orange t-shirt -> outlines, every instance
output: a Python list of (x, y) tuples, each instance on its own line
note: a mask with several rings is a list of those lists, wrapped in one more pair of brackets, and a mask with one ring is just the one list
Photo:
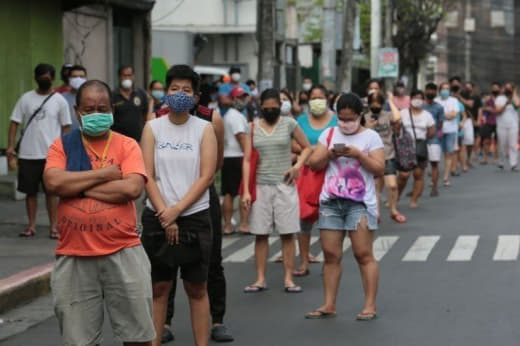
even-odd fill
[[(136, 212), (135, 203), (131, 201), (125, 204), (112, 204), (90, 198), (60, 198), (58, 209), (58, 228), (60, 235), (56, 251), (56, 255), (79, 256), (99, 256), (111, 254), (126, 248), (141, 245), (136, 226)], [(113, 131), (111, 143), (107, 151), (104, 167), (111, 165), (120, 165), (123, 177), (131, 174), (140, 174), (147, 180), (142, 153), (136, 141)], [(66, 157), (61, 138), (58, 138), (51, 146), (49, 150), (45, 169), (54, 168), (66, 170)], [(93, 170), (101, 167), (101, 160), (90, 150), (86, 148)], [(100, 154), (104, 151), (107, 140), (98, 142), (90, 142), (95, 151)]]

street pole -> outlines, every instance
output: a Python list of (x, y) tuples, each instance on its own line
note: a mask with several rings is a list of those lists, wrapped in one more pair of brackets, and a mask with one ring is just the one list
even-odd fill
[(336, 82), (336, 60), (335, 37), (335, 26), (336, 8), (337, 0), (325, 0), (323, 10), (323, 35), (321, 43), (321, 62), (320, 66), (321, 78), (321, 82), (330, 90), (334, 89)]
[(260, 91), (273, 87), (274, 79), (275, 55), (275, 9), (276, 0), (259, 0), (257, 6), (257, 29), (259, 49), (258, 74), (259, 87)]
[(378, 56), (378, 50), (381, 46), (381, 0), (371, 0), (371, 49), (370, 57), (371, 61), (371, 65), (370, 74), (371, 78), (375, 78), (377, 76), (378, 62), (377, 60)]
[[(468, 28), (464, 28), (465, 30), (465, 80), (470, 82), (471, 78), (471, 36), (470, 32)], [(465, 18), (470, 20), (471, 16), (471, 0), (466, 0), (465, 7)]]
[[(393, 33), (392, 34), (393, 26), (393, 19), (392, 0), (386, 0), (385, 13), (385, 18), (384, 41), (384, 47), (393, 47), (393, 43), (392, 39)], [(384, 87), (386, 91), (391, 91), (393, 87), (393, 83), (392, 78), (384, 78)]]
[(339, 87), (344, 92), (350, 92), (352, 89), (352, 79), (353, 57), (353, 51), (354, 31), (356, 8), (355, 0), (343, 0), (343, 42), (341, 58)]

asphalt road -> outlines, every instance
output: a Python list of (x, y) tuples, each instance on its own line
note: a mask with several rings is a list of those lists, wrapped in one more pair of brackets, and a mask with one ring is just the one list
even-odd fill
[[(299, 295), (288, 295), (282, 292), (282, 265), (271, 263), (268, 269), (269, 291), (254, 295), (242, 294), (243, 287), (254, 280), (254, 265), (247, 251), (238, 252), (252, 242), (252, 238), (246, 237), (226, 241), (224, 253), (228, 285), (228, 311), (225, 320), (236, 336), (235, 346), (279, 346), (352, 345), (433, 346), (446, 345), (461, 346), (518, 345), (520, 338), (520, 297), (519, 293), (520, 281), (518, 258), (520, 239), (519, 221), (520, 175), (508, 171), (498, 172), (495, 167), (487, 166), (471, 171), (462, 177), (453, 179), (451, 188), (441, 188), (441, 197), (430, 199), (427, 189), (418, 210), (411, 211), (406, 207), (407, 197), (402, 200), (402, 210), (409, 218), (407, 225), (398, 225), (390, 221), (385, 209), (376, 251), (380, 257), (381, 275), (378, 303), (379, 320), (369, 322), (358, 322), (353, 319), (361, 308), (363, 299), (359, 273), (349, 248), (345, 252), (343, 276), (338, 299), (338, 318), (329, 320), (309, 321), (304, 319), (304, 314), (319, 306), (322, 301), (322, 288), (319, 264), (312, 267), (310, 276), (298, 281), (306, 291)], [(1, 346), (41, 345), (48, 346), (60, 344), (56, 320), (51, 317), (25, 332), (0, 343)], [(192, 345), (192, 340), (187, 303), (183, 291), (178, 292), (174, 345)], [(105, 326), (105, 340), (102, 345), (121, 345), (113, 339), (108, 321)], [(274, 241), (272, 254), (279, 250), (279, 241)], [(319, 241), (312, 248), (314, 253), (319, 253)]]

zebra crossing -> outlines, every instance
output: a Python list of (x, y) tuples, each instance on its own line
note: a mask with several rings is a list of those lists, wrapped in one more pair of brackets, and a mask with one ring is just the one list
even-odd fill
[[(443, 241), (442, 237), (438, 235), (405, 236), (391, 235), (387, 236), (376, 236), (373, 246), (374, 256), (378, 262), (393, 251), (397, 251), (401, 262), (427, 262), (439, 247), (439, 243)], [(254, 261), (254, 236), (238, 236), (236, 237), (224, 237), (222, 246), (223, 258), (223, 263), (242, 263)], [(471, 262), (479, 249), (483, 248), (484, 241), (480, 235), (461, 235), (453, 239), (446, 240), (449, 244), (450, 249), (448, 254), (443, 260), (447, 262)], [(492, 241), (493, 255), (488, 258), (495, 262), (505, 262), (518, 261), (520, 253), (520, 235), (499, 235), (497, 239), (486, 239), (486, 248)], [(272, 262), (281, 255), (281, 242), (278, 236), (269, 236), (270, 254), (269, 261)], [(323, 254), (320, 247), (319, 236), (311, 236), (311, 252), (318, 253), (317, 258), (323, 261)], [(348, 252), (351, 246), (350, 239), (346, 238), (343, 245), (343, 251)], [(403, 252), (402, 248), (396, 250), (398, 244), (407, 243), (412, 237), (412, 242)], [(295, 254), (299, 255), (298, 246)]]

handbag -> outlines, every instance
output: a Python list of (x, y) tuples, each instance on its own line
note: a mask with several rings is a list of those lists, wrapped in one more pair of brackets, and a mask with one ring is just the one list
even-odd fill
[(414, 141), (408, 132), (404, 129), (404, 125), (401, 123), (400, 129), (401, 135), (399, 136), (394, 132), (392, 135), (392, 140), (394, 145), (396, 156), (396, 162), (399, 170), (405, 172), (411, 171), (413, 169), (417, 166), (417, 156), (414, 144)]
[(179, 244), (171, 245), (166, 242), (163, 244), (156, 255), (157, 259), (161, 262), (171, 267), (175, 267), (181, 265), (186, 265), (200, 262), (201, 258), (201, 254), (199, 244), (198, 234), (185, 229), (183, 230), (179, 230)]
[[(254, 121), (251, 124), (251, 141), (252, 149), (250, 157), (250, 161), (249, 180), (248, 184), (249, 188), (249, 191), (251, 195), (251, 203), (255, 202), (257, 197), (256, 179), (258, 162), (259, 162), (259, 153), (254, 147)], [(239, 195), (242, 196), (244, 192), (244, 182), (242, 178), (239, 189)]]
[(409, 113), (413, 132), (415, 141), (415, 149), (418, 161), (427, 161), (428, 159), (428, 154), (427, 143), (426, 139), (417, 139), (412, 113), (410, 108)]
[[(308, 165), (304, 165), (300, 170), (299, 177), (296, 182), (299, 198), (300, 216), (300, 220), (307, 222), (313, 223), (317, 221), (319, 216), (319, 198), (325, 178), (327, 167), (319, 171), (313, 171)], [(327, 150), (330, 144), (334, 131), (334, 127), (332, 127), (327, 138)]]

